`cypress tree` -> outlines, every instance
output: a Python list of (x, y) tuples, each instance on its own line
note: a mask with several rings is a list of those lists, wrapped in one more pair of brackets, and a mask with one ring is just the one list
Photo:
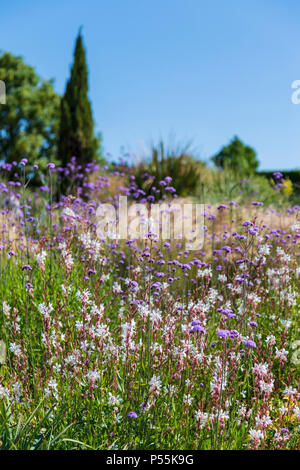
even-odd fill
[(94, 160), (97, 160), (99, 151), (100, 137), (95, 137), (94, 132), (94, 125), (90, 101), (88, 98), (88, 72), (86, 62), (84, 46), (80, 28), (76, 41), (74, 53), (74, 59), (70, 77), (67, 83), (65, 92), (61, 100), (61, 104), (60, 123), (58, 141), (58, 158), (62, 163), (64, 167), (68, 164), (74, 155), (78, 163), (84, 166)]

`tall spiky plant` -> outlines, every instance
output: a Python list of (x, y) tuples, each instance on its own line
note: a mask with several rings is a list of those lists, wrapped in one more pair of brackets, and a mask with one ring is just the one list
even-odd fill
[(99, 154), (100, 136), (96, 137), (94, 133), (94, 125), (91, 106), (88, 96), (88, 73), (82, 36), (80, 28), (76, 41), (74, 53), (74, 59), (71, 71), (71, 76), (67, 83), (65, 92), (61, 100), (61, 110), (59, 134), (58, 145), (58, 157), (65, 167), (69, 162), (74, 155), (79, 163), (84, 166), (98, 158)]

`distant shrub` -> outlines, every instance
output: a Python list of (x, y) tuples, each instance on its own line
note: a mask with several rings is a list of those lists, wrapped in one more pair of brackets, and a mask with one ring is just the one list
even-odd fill
[(211, 158), (217, 168), (232, 170), (239, 173), (240, 175), (244, 175), (252, 173), (256, 170), (259, 164), (255, 150), (249, 146), (244, 144), (236, 135), (230, 142), (227, 146), (223, 146), (221, 150), (215, 155)]
[(276, 188), (272, 182), (263, 176), (253, 174), (247, 177), (242, 177), (234, 171), (229, 169), (224, 170), (220, 170), (213, 168), (205, 168), (201, 173), (198, 187), (195, 195), (204, 203), (211, 203), (213, 204), (233, 200), (240, 204), (246, 204), (257, 199), (267, 205), (271, 205), (282, 206), (288, 204), (290, 187), (285, 192), (280, 188)]

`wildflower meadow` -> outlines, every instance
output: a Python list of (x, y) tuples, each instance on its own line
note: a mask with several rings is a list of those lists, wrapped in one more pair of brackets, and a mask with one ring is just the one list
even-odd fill
[[(126, 196), (129, 206), (137, 202), (149, 209), (153, 201), (130, 175), (124, 184), (122, 170), (91, 164), (83, 168), (73, 159), (64, 170), (49, 163), (43, 185), (30, 189), (31, 182), (39, 171), (24, 159), (19, 164), (2, 164), (0, 189), (1, 207), (1, 261), (0, 448), (5, 449), (199, 449), (203, 450), (296, 449), (299, 445), (299, 349), (299, 241), (300, 237), (299, 206), (275, 208), (256, 200), (245, 206), (232, 201), (203, 205), (202, 246), (197, 250), (189, 248), (189, 240), (171, 235), (168, 240), (161, 238), (162, 220), (158, 224), (157, 234), (151, 231), (150, 218), (139, 219), (139, 224), (147, 227), (143, 237), (118, 238), (116, 234), (99, 234), (98, 206), (109, 204), (117, 209), (120, 196)], [(165, 177), (152, 192), (161, 195), (166, 215), (173, 202), (184, 203), (177, 196), (170, 177)], [(78, 182), (75, 193), (65, 196), (59, 195), (55, 189), (61, 174)]]

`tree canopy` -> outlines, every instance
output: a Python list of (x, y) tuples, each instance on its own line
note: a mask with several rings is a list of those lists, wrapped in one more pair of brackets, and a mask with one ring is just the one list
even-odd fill
[(0, 79), (5, 83), (6, 91), (6, 104), (0, 105), (0, 160), (10, 163), (19, 161), (26, 157), (29, 163), (43, 165), (50, 161), (55, 161), (59, 110), (59, 97), (54, 90), (52, 80), (42, 80), (36, 73), (34, 68), (26, 64), (21, 56), (15, 56), (8, 52), (0, 53)]
[(216, 166), (222, 169), (228, 168), (243, 174), (252, 173), (256, 170), (259, 164), (256, 154), (255, 150), (249, 146), (244, 144), (236, 135), (228, 145), (223, 147), (217, 154), (212, 157), (212, 160)]

